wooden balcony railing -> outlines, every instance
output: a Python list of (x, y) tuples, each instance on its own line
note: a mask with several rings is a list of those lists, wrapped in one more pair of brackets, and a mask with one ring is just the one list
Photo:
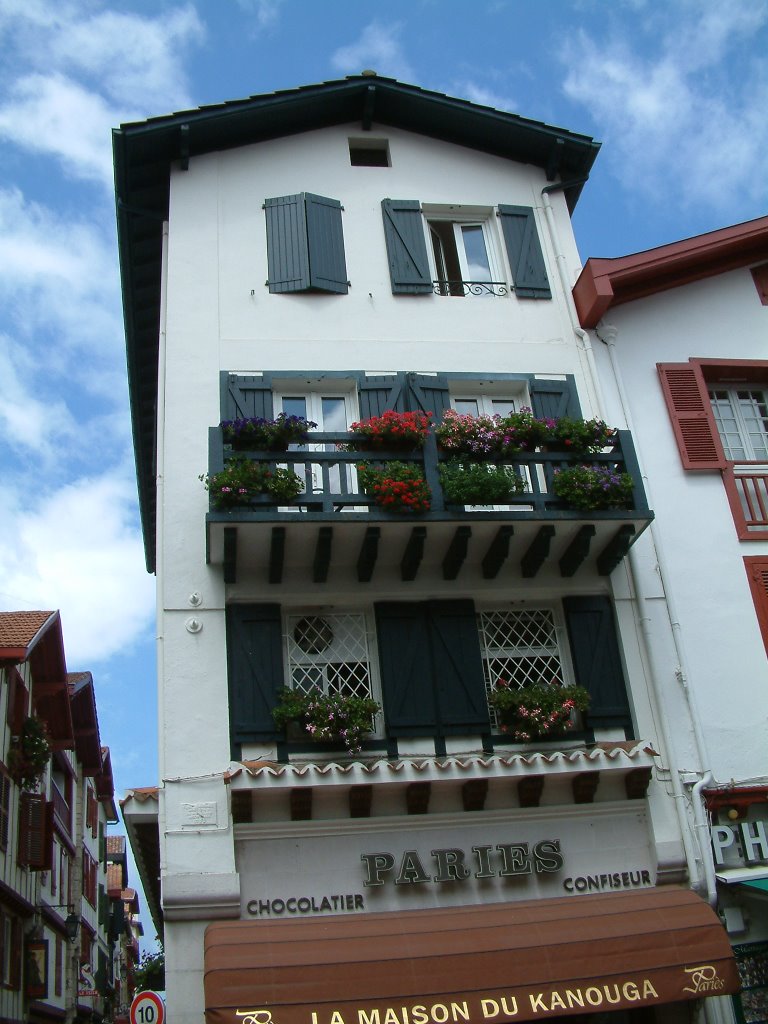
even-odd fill
[(59, 824), (67, 833), (71, 834), (71, 827), (72, 813), (71, 808), (54, 782), (51, 786), (51, 796), (53, 805), (54, 815)]

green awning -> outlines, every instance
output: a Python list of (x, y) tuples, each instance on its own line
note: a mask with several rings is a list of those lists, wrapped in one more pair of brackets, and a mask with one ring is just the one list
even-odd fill
[(768, 892), (768, 878), (761, 878), (763, 879), (758, 879), (746, 881), (742, 881), (740, 884), (753, 888)]

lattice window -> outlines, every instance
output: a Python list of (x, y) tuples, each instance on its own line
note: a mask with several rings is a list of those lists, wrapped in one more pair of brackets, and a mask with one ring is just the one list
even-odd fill
[(730, 460), (738, 461), (765, 460), (768, 456), (768, 404), (766, 392), (762, 389), (728, 388), (710, 388), (709, 393), (712, 409), (726, 456)]
[(370, 640), (365, 615), (361, 613), (298, 613), (286, 617), (286, 645), (290, 686), (305, 691), (317, 687), (325, 693), (377, 698), (371, 672)]
[(504, 680), (509, 686), (521, 689), (537, 684), (564, 685), (566, 681), (562, 655), (558, 640), (556, 623), (552, 608), (531, 608), (482, 611), (478, 617), (486, 690), (489, 694), (500, 680)]

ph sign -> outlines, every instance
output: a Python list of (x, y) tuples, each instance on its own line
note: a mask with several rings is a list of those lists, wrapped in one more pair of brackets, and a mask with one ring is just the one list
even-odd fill
[[(717, 867), (722, 867), (726, 864), (727, 851), (733, 849), (733, 853), (746, 864), (750, 866), (768, 862), (768, 838), (764, 821), (744, 822), (737, 825), (724, 825), (712, 826), (710, 830), (715, 863)], [(733, 861), (733, 857), (729, 857), (728, 860)]]
[(156, 993), (152, 991), (140, 991), (134, 996), (130, 1008), (130, 1024), (164, 1024), (165, 1018), (165, 1007), (162, 998)]

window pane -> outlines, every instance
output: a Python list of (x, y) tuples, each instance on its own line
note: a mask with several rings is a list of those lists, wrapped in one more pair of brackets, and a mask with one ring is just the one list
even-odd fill
[(477, 416), (479, 413), (479, 405), (477, 399), (454, 399), (452, 404), (455, 410), (462, 415), (468, 415)]
[(461, 230), (470, 281), (491, 281), (490, 265), (481, 225), (462, 225)]
[(739, 407), (745, 426), (752, 450), (752, 458), (761, 459), (768, 457), (768, 409), (765, 399), (765, 393), (761, 391), (739, 391), (737, 394)]

